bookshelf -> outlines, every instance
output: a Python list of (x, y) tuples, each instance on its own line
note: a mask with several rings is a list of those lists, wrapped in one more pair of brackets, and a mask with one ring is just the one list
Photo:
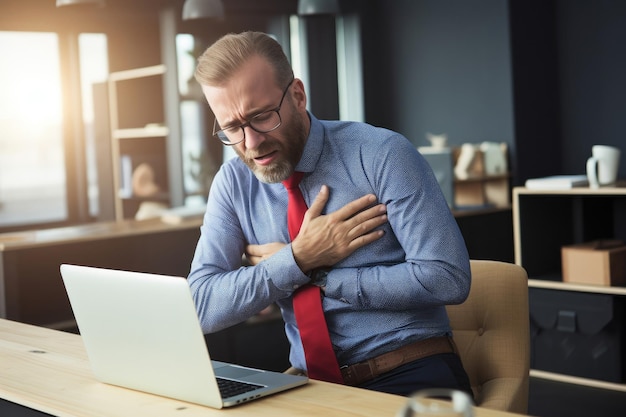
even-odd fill
[[(515, 262), (527, 270), (529, 278), (531, 317), (540, 320), (532, 332), (534, 349), (555, 349), (545, 356), (537, 350), (534, 355), (541, 354), (544, 358), (552, 356), (552, 361), (538, 361), (531, 363), (531, 376), (544, 379), (622, 392), (626, 392), (626, 354), (626, 336), (621, 325), (626, 319), (626, 287), (577, 284), (562, 282), (561, 247), (568, 245), (605, 238), (626, 239), (626, 188), (618, 187), (594, 189), (587, 187), (577, 187), (569, 190), (547, 189), (535, 190), (517, 186), (513, 191), (514, 248)], [(562, 355), (559, 349), (567, 344), (569, 355)], [(597, 346), (607, 347), (600, 356)]]
[(163, 65), (145, 67), (111, 73), (108, 82), (109, 111), (115, 219), (119, 221), (135, 217), (136, 213), (143, 202), (152, 202), (168, 207), (172, 205), (170, 189), (173, 185), (170, 180), (177, 167), (171, 166), (168, 156), (169, 142), (173, 141), (172, 133), (166, 124), (164, 89), (164, 78), (167, 68)]

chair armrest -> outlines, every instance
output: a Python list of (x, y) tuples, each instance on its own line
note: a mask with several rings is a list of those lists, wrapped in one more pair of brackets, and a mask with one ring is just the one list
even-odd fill
[(501, 410), (505, 409), (515, 413), (526, 414), (528, 407), (527, 403), (529, 384), (528, 378), (524, 379), (516, 378), (495, 378), (483, 384), (481, 389), (476, 398), (478, 404), (482, 407), (493, 409)]

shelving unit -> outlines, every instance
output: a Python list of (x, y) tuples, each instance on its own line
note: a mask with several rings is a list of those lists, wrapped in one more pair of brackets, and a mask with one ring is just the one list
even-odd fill
[[(454, 177), (454, 198), (456, 207), (486, 207), (509, 208), (511, 204), (510, 173), (508, 169), (508, 163), (504, 162), (508, 159), (508, 151), (506, 145), (500, 143), (500, 159), (495, 163), (480, 149), (479, 145), (475, 145), (475, 153), (464, 177), (458, 177), (456, 171)], [(453, 166), (457, 166), (461, 152), (461, 147), (455, 147), (452, 152), (453, 160)]]
[[(600, 239), (620, 239), (626, 241), (626, 188), (620, 187), (594, 189), (586, 188), (576, 188), (569, 190), (532, 190), (521, 187), (513, 188), (513, 223), (515, 262), (525, 268), (528, 272), (531, 303), (532, 308), (533, 289), (544, 293), (553, 291), (555, 303), (574, 297), (598, 296), (600, 302), (607, 299), (613, 307), (614, 320), (626, 320), (626, 311), (623, 307), (626, 303), (626, 287), (585, 285), (562, 282), (561, 251), (562, 246)], [(626, 385), (624, 381), (617, 382), (567, 373), (549, 371), (541, 369), (531, 369), (531, 376), (562, 382), (618, 391), (626, 392)], [(619, 363), (614, 364), (624, 371), (626, 360), (625, 349), (626, 341), (626, 331), (617, 327), (618, 340), (622, 344), (617, 353)], [(579, 322), (569, 321), (571, 325), (578, 326)]]
[(499, 208), (503, 208), (510, 207), (510, 187), (509, 189), (510, 174), (506, 173), (505, 174), (489, 175), (479, 175), (471, 176), (465, 179), (454, 179), (455, 197), (455, 205), (460, 207), (465, 206), (483, 206), (490, 205)]
[[(133, 218), (142, 203), (148, 201), (160, 203), (171, 207), (170, 178), (175, 168), (169, 166), (167, 150), (170, 146), (170, 130), (166, 124), (164, 104), (164, 76), (167, 70), (164, 65), (152, 66), (111, 73), (108, 80), (111, 144), (115, 215), (116, 220)], [(133, 177), (138, 175), (137, 169), (141, 165), (145, 175), (143, 182), (151, 186), (148, 192), (138, 193), (137, 187), (133, 185)]]

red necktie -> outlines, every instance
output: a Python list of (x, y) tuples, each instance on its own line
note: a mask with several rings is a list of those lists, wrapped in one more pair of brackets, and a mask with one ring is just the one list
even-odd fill
[[(328, 382), (343, 383), (343, 379), (338, 364), (330, 339), (321, 303), (320, 287), (308, 284), (294, 292), (293, 303), (294, 311), (305, 355), (308, 376), (313, 379), (323, 380)], [(295, 239), (300, 229), (307, 207), (302, 194), (299, 188), (299, 184), (303, 176), (303, 172), (295, 172), (283, 183), (288, 193), (288, 210), (287, 217), (289, 233), (291, 240)]]

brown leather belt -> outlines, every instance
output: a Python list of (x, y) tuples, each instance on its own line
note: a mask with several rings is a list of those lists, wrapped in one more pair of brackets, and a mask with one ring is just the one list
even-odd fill
[(397, 349), (360, 363), (342, 367), (341, 370), (345, 385), (357, 386), (382, 374), (390, 371), (404, 364), (423, 358), (437, 354), (448, 353), (458, 353), (455, 343), (450, 337), (435, 337), (408, 344)]

